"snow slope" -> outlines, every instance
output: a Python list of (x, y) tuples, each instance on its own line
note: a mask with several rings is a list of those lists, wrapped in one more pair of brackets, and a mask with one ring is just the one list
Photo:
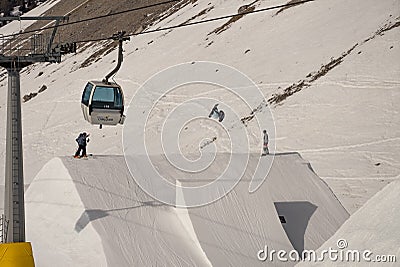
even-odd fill
[[(277, 154), (267, 179), (255, 193), (248, 193), (248, 184), (256, 167), (254, 163), (257, 155), (252, 155), (249, 166), (241, 181), (230, 194), (215, 203), (201, 207), (187, 209), (201, 245), (211, 262), (216, 266), (255, 266), (257, 262), (253, 252), (259, 249), (263, 249), (266, 244), (271, 249), (289, 251), (293, 249), (300, 251), (304, 249), (316, 249), (337, 230), (337, 226), (342, 224), (348, 218), (348, 214), (323, 181), (313, 173), (306, 162), (297, 153)], [(200, 183), (196, 178), (189, 181), (181, 181), (182, 185), (194, 186)], [(281, 224), (277, 215), (285, 217), (287, 223)], [(288, 237), (291, 247), (284, 245)], [(262, 169), (266, 161), (260, 161)], [(267, 262), (273, 265), (280, 262)], [(262, 236), (261, 240), (257, 240), (257, 236)], [(240, 251), (240, 253), (231, 253), (235, 251)], [(243, 229), (241, 225), (247, 226)]]
[[(319, 252), (324, 249), (332, 248), (337, 249), (337, 243), (339, 239), (345, 239), (348, 245), (345, 250), (357, 250), (362, 252), (368, 250), (372, 252), (372, 255), (367, 255), (373, 262), (367, 262), (362, 260), (358, 263), (334, 262), (328, 260), (323, 263), (313, 264), (304, 264), (304, 266), (350, 266), (376, 266), (380, 264), (382, 266), (398, 266), (398, 261), (400, 257), (400, 250), (399, 246), (400, 240), (400, 234), (396, 231), (392, 231), (398, 227), (398, 222), (400, 219), (400, 214), (397, 203), (398, 195), (400, 188), (400, 181), (394, 181), (388, 185), (369, 200), (366, 204), (350, 217), (333, 236), (318, 249)], [(396, 257), (397, 261), (393, 262), (376, 262), (377, 255), (387, 256), (392, 255)], [(301, 263), (299, 266), (303, 266)]]
[[(377, 1), (373, 0), (318, 0), (287, 9), (278, 14), (274, 11), (244, 16), (220, 34), (211, 33), (226, 22), (220, 21), (169, 31), (136, 36), (125, 44), (125, 58), (121, 70), (114, 78), (124, 87), (127, 103), (143, 83), (154, 74), (176, 64), (203, 60), (216, 61), (236, 68), (251, 77), (270, 101), (277, 131), (275, 141), (278, 152), (297, 151), (311, 164), (315, 171), (332, 189), (349, 212), (353, 213), (388, 183), (399, 178), (399, 114), (400, 63), (399, 30), (400, 4), (398, 0)], [(80, 131), (91, 132), (89, 151), (97, 155), (122, 155), (122, 127), (106, 127), (101, 131), (83, 121), (79, 103), (82, 90), (87, 80), (101, 78), (115, 66), (116, 51), (102, 57), (95, 63), (83, 69), (78, 66), (101, 47), (103, 43), (87, 49), (81, 47), (78, 54), (64, 56), (62, 64), (39, 64), (26, 68), (21, 75), (22, 95), (37, 91), (45, 84), (48, 89), (23, 105), (23, 122), (25, 182), (29, 185), (52, 158), (72, 155), (75, 149), (75, 139)], [(92, 179), (90, 194), (74, 193), (83, 203), (76, 201), (75, 220), (93, 218), (93, 227), (102, 239), (107, 261), (132, 260), (123, 249), (114, 255), (108, 248), (128, 241), (125, 232), (116, 236), (116, 241), (105, 242), (103, 238), (125, 224), (110, 221), (123, 221), (124, 216), (131, 216), (137, 225), (146, 217), (151, 227), (139, 232), (131, 231), (133, 235), (150, 234), (155, 240), (160, 234), (154, 228), (176, 233), (176, 227), (140, 210), (159, 209), (168, 222), (183, 222), (190, 216), (198, 241), (191, 232), (184, 241), (191, 245), (177, 248), (189, 253), (185, 261), (194, 260), (207, 264), (212, 258), (219, 259), (201, 239), (216, 238), (204, 230), (198, 235), (196, 213), (188, 211), (187, 217), (162, 206), (138, 208), (132, 213), (117, 210), (117, 216), (102, 216), (116, 209), (134, 207), (141, 201), (147, 203), (149, 199), (140, 193), (134, 194), (125, 187), (127, 181), (112, 192), (113, 183), (99, 186), (101, 177), (73, 175), (75, 166), (68, 166), (72, 179)], [(193, 21), (236, 13), (239, 7), (253, 1), (226, 0), (222, 1), (200, 1), (191, 4), (151, 28), (180, 24), (194, 17)], [(209, 94), (219, 101), (225, 100), (239, 115), (248, 116), (253, 108), (235, 105), (236, 99), (226, 98), (226, 91), (220, 88), (208, 88), (204, 91), (186, 89), (172, 94), (155, 111), (151, 128), (155, 135), (160, 134), (162, 119), (174, 108), (187, 99)], [(195, 125), (190, 128), (191, 135), (187, 136), (182, 145), (189, 154), (198, 152), (197, 142), (215, 133), (211, 124), (203, 128)], [(5, 118), (6, 89), (7, 81), (4, 74), (0, 80), (0, 118)], [(156, 243), (164, 255), (171, 257), (171, 263), (181, 260), (167, 252), (175, 240), (167, 236), (163, 243)], [(270, 196), (273, 202), (298, 201), (314, 202), (303, 199), (304, 190), (296, 200), (282, 192)], [(307, 246), (314, 247), (328, 237), (328, 234), (313, 236), (314, 230), (304, 241)], [(0, 161), (5, 162), (5, 120), (0, 126)], [(147, 252), (145, 260), (155, 257), (146, 248), (153, 244), (145, 240), (135, 244), (134, 249)], [(263, 244), (244, 239), (244, 235), (239, 235), (249, 251)], [(285, 2), (275, 0), (256, 2), (257, 9)], [(236, 202), (239, 212), (246, 208), (246, 201), (252, 203), (260, 201), (247, 199), (243, 202)], [(77, 168), (84, 173), (98, 173), (101, 169), (97, 166), (93, 168)], [(228, 141), (226, 136), (218, 136), (216, 146), (220, 148)], [(250, 136), (257, 137), (255, 125), (249, 121)], [(120, 192), (125, 193), (115, 202), (105, 200)], [(330, 219), (321, 213), (321, 217), (335, 225), (341, 223)], [(292, 209), (277, 203), (276, 207), (279, 211)], [(116, 167), (109, 166), (107, 177), (111, 177)], [(98, 197), (90, 195), (97, 193), (98, 186), (105, 194)], [(317, 199), (332, 196), (330, 192), (317, 195)], [(233, 258), (245, 262), (251, 259), (237, 255)], [(252, 147), (258, 147), (258, 138), (252, 138)], [(263, 99), (253, 99), (254, 109)], [(73, 223), (69, 222), (69, 231), (76, 233)], [(78, 192), (86, 183), (75, 183)], [(307, 204), (304, 209), (313, 213), (313, 206)], [(34, 225), (40, 227), (39, 218), (33, 217)], [(117, 178), (126, 177), (126, 171), (121, 170)], [(76, 163), (68, 159), (62, 159), (65, 165)], [(95, 211), (86, 216), (81, 203), (85, 209)], [(262, 118), (267, 113), (264, 108), (258, 115)], [(398, 231), (388, 225), (387, 233)], [(276, 96), (281, 96), (282, 102), (274, 102)], [(256, 230), (263, 234), (263, 227), (256, 226)], [(100, 225), (101, 220), (107, 221), (105, 228)], [(15, 22), (3, 27), (17, 27)], [(353, 239), (365, 240), (361, 234)], [(210, 212), (221, 212), (212, 206)], [(281, 246), (289, 247), (287, 239)], [(230, 125), (241, 125), (239, 120)], [(49, 167), (58, 169), (58, 163)], [(218, 227), (209, 231), (220, 232)], [(373, 235), (376, 227), (369, 229)], [(5, 168), (1, 163), (0, 174)], [(30, 215), (27, 206), (27, 222)], [(199, 208), (199, 214), (207, 213)], [(386, 241), (378, 237), (380, 244)], [(310, 220), (309, 228), (315, 224)], [(239, 186), (238, 192), (245, 190)], [(204, 248), (199, 252), (199, 244)], [(131, 200), (127, 197), (139, 197)]]
[[(382, 187), (399, 176), (398, 140), (399, 136), (398, 107), (392, 104), (398, 99), (400, 68), (395, 58), (399, 58), (400, 50), (398, 46), (399, 28), (395, 28), (381, 35), (374, 34), (389, 22), (393, 23), (399, 19), (399, 1), (385, 1), (378, 4), (374, 1), (317, 1), (289, 9), (275, 16), (271, 14), (247, 16), (236, 22), (227, 30), (219, 35), (207, 35), (221, 23), (216, 22), (196, 27), (196, 36), (187, 37), (191, 29), (174, 30), (165, 36), (143, 35), (135, 38), (135, 45), (140, 48), (131, 55), (138, 62), (146, 62), (147, 64), (134, 65), (121, 71), (121, 76), (133, 75), (141, 81), (140, 75), (147, 77), (163, 68), (186, 61), (207, 60), (224, 62), (245, 72), (259, 85), (266, 96), (280, 93), (284, 88), (305, 78), (310, 73), (316, 72), (333, 58), (337, 58), (357, 44), (356, 50), (343, 59), (342, 63), (307, 88), (278, 105), (273, 107), (277, 136), (276, 142), (278, 151), (299, 151), (309, 160), (317, 173), (331, 185), (349, 211), (353, 212)], [(205, 17), (211, 17), (234, 12), (240, 5), (220, 1)], [(200, 3), (194, 8), (187, 7), (171, 19), (177, 25), (206, 7), (207, 3)], [(259, 7), (269, 6), (279, 1), (269, 2), (260, 2)], [(237, 112), (251, 113), (238, 107)], [(219, 94), (212, 92), (217, 99)], [(149, 40), (155, 41), (148, 45)], [(371, 40), (363, 42), (374, 36)]]
[(78, 193), (75, 185), (67, 169), (59, 158), (55, 158), (46, 164), (38, 174), (26, 192), (26, 236), (27, 240), (35, 240), (33, 249), (34, 253), (35, 262), (37, 266), (54, 266), (55, 263), (65, 266), (77, 266), (78, 261), (80, 266), (107, 266), (101, 238), (92, 225), (87, 225), (83, 231), (76, 231), (76, 220), (85, 211), (85, 206)]
[[(220, 21), (164, 32), (135, 36), (125, 47), (125, 60), (116, 80), (124, 86), (127, 101), (133, 96), (140, 84), (159, 71), (176, 64), (198, 60), (211, 60), (232, 66), (243, 72), (256, 82), (267, 97), (282, 93), (283, 89), (313, 73), (358, 44), (336, 67), (304, 89), (278, 105), (271, 105), (277, 131), (276, 143), (278, 151), (297, 151), (310, 161), (318, 175), (325, 179), (349, 211), (354, 212), (368, 199), (390, 181), (398, 178), (399, 170), (398, 140), (399, 136), (398, 117), (398, 94), (400, 71), (398, 61), (400, 50), (398, 46), (399, 28), (395, 27), (380, 34), (375, 33), (389, 24), (394, 24), (399, 19), (399, 1), (392, 0), (376, 2), (372, 0), (338, 1), (319, 0), (314, 2), (292, 7), (276, 15), (274, 11), (245, 16), (231, 25), (227, 30), (219, 34), (209, 34), (225, 22)], [(44, 164), (54, 157), (73, 154), (75, 147), (74, 139), (79, 132), (85, 130), (92, 133), (91, 151), (98, 154), (122, 154), (121, 127), (109, 128), (100, 131), (83, 121), (79, 105), (81, 91), (87, 79), (99, 79), (113, 67), (116, 51), (104, 57), (94, 64), (84, 69), (78, 67), (97, 48), (93, 47), (75, 55), (66, 55), (62, 64), (52, 65), (40, 64), (27, 68), (21, 75), (22, 93), (27, 94), (38, 91), (44, 85), (48, 86), (47, 90), (23, 105), (24, 132), (25, 180), (29, 184)], [(246, 2), (240, 1), (220, 1), (216, 2), (197, 2), (186, 7), (151, 28), (179, 24), (198, 15), (193, 21), (234, 13)], [(172, 94), (169, 105), (164, 111), (170, 110), (184, 99), (193, 98), (193, 91), (188, 90), (186, 94), (177, 97)], [(5, 119), (6, 79), (0, 85), (3, 89), (0, 98), (0, 116)], [(204, 137), (204, 133), (193, 128), (193, 137), (188, 139), (187, 144)], [(260, 8), (282, 3), (282, 1), (260, 1), (255, 5)], [(224, 97), (224, 90), (214, 90), (212, 94), (218, 101)], [(250, 109), (238, 106), (235, 110), (244, 116), (250, 114)], [(0, 132), (4, 141), (5, 131), (3, 122)], [(12, 23), (1, 29), (2, 33), (7, 28), (17, 23)], [(261, 103), (262, 99), (254, 99), (255, 103)], [(4, 151), (0, 158), (4, 162)]]
[[(189, 236), (182, 230), (182, 226), (174, 209), (152, 199), (139, 188), (132, 179), (127, 168), (123, 157), (103, 156), (97, 156), (86, 161), (67, 158), (63, 158), (64, 164), (69, 171), (78, 192), (85, 204), (85, 209), (75, 223), (75, 231), (83, 231), (87, 226), (92, 224), (101, 237), (107, 259), (108, 266), (132, 266), (165, 264), (171, 266), (185, 265), (183, 266), (204, 265), (206, 261), (203, 256), (194, 245)], [(89, 220), (82, 219), (88, 216)]]
[[(22, 21), (18, 21), (11, 23), (10, 23), (1, 28), (1, 34), (6, 35), (14, 34), (23, 31), (35, 22), (34, 20), (20, 20)], [(23, 15), (22, 16), (22, 17), (33, 16), (40, 16), (46, 11), (57, 4), (60, 0), (52, 0), (41, 4), (37, 6), (37, 7)]]
[[(240, 183), (225, 197), (214, 203), (198, 208), (183, 209), (165, 205), (149, 197), (139, 188), (130, 175), (123, 156), (95, 156), (86, 160), (77, 160), (69, 157), (52, 159), (39, 173), (27, 191), (27, 237), (32, 242), (36, 259), (40, 266), (51, 266), (53, 257), (59, 253), (63, 258), (57, 265), (62, 266), (91, 266), (96, 262), (100, 266), (155, 266), (159, 265), (174, 266), (261, 266), (265, 263), (257, 260), (257, 252), (266, 245), (276, 250), (280, 249), (291, 250), (299, 244), (308, 249), (319, 247), (327, 239), (347, 220), (348, 214), (323, 181), (317, 177), (297, 154), (277, 155), (271, 173), (260, 189), (253, 193), (248, 193), (248, 186), (254, 166), (249, 166)], [(164, 157), (157, 156), (152, 159), (164, 172), (171, 176), (183, 175), (167, 165)], [(193, 185), (201, 181), (187, 176), (176, 182)], [(223, 172), (224, 166), (214, 163), (210, 168), (211, 173)], [(278, 218), (278, 214), (286, 217), (288, 228), (284, 228)], [(273, 265), (286, 266), (293, 266), (293, 263), (281, 263), (277, 262)], [(306, 212), (309, 206), (313, 206), (313, 213)], [(190, 197), (183, 195), (181, 200)], [(138, 155), (137, 162), (142, 160)], [(102, 257), (95, 257), (96, 253)]]

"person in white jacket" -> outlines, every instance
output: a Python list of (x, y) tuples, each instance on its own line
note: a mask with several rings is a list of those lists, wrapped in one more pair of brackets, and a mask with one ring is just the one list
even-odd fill
[(268, 145), (269, 139), (268, 134), (266, 130), (263, 130), (264, 137), (263, 138), (263, 151), (262, 156), (264, 156), (268, 154), (269, 154), (269, 150)]

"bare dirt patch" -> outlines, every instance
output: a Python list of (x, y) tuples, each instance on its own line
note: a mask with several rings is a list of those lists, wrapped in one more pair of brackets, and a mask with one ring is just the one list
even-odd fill
[(209, 12), (215, 7), (213, 6), (210, 7), (205, 9), (200, 12), (196, 15), (190, 18), (184, 22), (179, 25), (180, 26), (184, 25), (190, 22), (191, 22), (197, 18), (198, 18), (205, 15)]
[(276, 16), (286, 10), (293, 7), (306, 3), (306, 2), (303, 1), (305, 0), (292, 0), (287, 3), (288, 6), (283, 7), (276, 12), (274, 16)]
[(255, 1), (252, 3), (247, 5), (241, 6), (238, 10), (238, 14), (230, 19), (225, 23), (208, 34), (208, 35), (217, 34), (217, 35), (220, 34), (228, 29), (232, 26), (232, 24), (236, 22), (242, 18), (249, 12), (251, 12), (255, 10), (255, 6), (254, 4), (259, 1)]
[(23, 101), (25, 103), (29, 101), (35, 97), (39, 94), (45, 91), (46, 89), (47, 91), (47, 87), (46, 85), (42, 85), (42, 87), (37, 91), (39, 92), (35, 92), (25, 95), (24, 94)]
[(349, 49), (336, 58), (332, 57), (329, 63), (323, 64), (319, 70), (314, 72), (310, 72), (305, 79), (300, 80), (284, 89), (282, 93), (273, 94), (267, 101), (263, 100), (248, 116), (241, 118), (241, 122), (246, 125), (255, 117), (256, 113), (261, 112), (264, 107), (271, 105), (280, 105), (285, 100), (289, 97), (298, 92), (302, 90), (311, 86), (313, 82), (324, 76), (343, 62), (345, 58), (353, 52), (355, 48), (359, 47), (368, 42), (379, 36), (383, 36), (386, 32), (398, 27), (400, 27), (400, 17), (398, 17), (393, 21), (390, 16), (387, 23), (386, 23), (370, 36), (361, 42), (354, 45)]
[[(117, 1), (101, 0), (70, 0), (66, 1), (61, 1), (46, 12), (43, 16), (68, 16), (69, 20), (65, 23), (71, 23), (96, 17), (105, 16), (104, 18), (68, 25), (61, 24), (57, 31), (57, 35), (54, 43), (67, 43), (87, 41), (101, 39), (110, 37), (118, 31), (126, 31), (127, 34), (132, 34), (140, 32), (150, 26), (155, 22), (167, 18), (184, 6), (197, 1), (193, 0), (184, 0), (152, 7), (135, 11), (109, 16), (108, 15), (127, 10), (161, 3), (166, 2), (166, 0), (121, 0)], [(110, 40), (106, 47), (100, 49), (92, 54), (81, 66), (84, 67), (89, 65), (108, 53), (115, 49), (116, 45)], [(25, 30), (30, 31), (40, 29), (46, 26), (53, 26), (47, 21), (37, 21)], [(15, 43), (25, 40), (34, 34), (25, 34), (19, 36)], [(45, 35), (49, 36), (53, 29), (38, 31)], [(78, 48), (86, 47), (81, 52), (88, 48), (85, 43), (78, 43)], [(25, 49), (29, 49), (30, 42), (25, 42)], [(92, 46), (100, 42), (93, 41)]]

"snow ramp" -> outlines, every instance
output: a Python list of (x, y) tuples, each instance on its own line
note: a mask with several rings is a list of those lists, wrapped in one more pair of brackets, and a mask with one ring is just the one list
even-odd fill
[[(369, 200), (346, 221), (333, 236), (318, 249), (317, 255), (321, 255), (321, 250), (335, 249), (343, 252), (343, 260), (339, 260), (334, 257), (331, 259), (326, 256), (325, 262), (306, 262), (298, 265), (301, 266), (399, 266), (400, 256), (400, 234), (398, 230), (400, 218), (400, 210), (398, 207), (400, 187), (400, 181), (394, 181), (385, 187)], [(363, 255), (364, 251), (369, 251), (369, 253)]]
[[(32, 243), (36, 262), (42, 266), (51, 266), (52, 259), (56, 260), (58, 266), (263, 266), (293, 266), (295, 262), (262, 262), (257, 259), (258, 252), (266, 246), (271, 250), (316, 249), (332, 236), (348, 217), (348, 214), (326, 184), (316, 176), (308, 164), (296, 153), (276, 155), (272, 168), (265, 182), (253, 193), (249, 193), (249, 183), (256, 166), (251, 159), (259, 155), (251, 155), (248, 167), (241, 180), (234, 189), (221, 199), (211, 204), (195, 208), (184, 209), (166, 205), (155, 200), (142, 191), (131, 176), (127, 167), (123, 156), (95, 156), (87, 160), (78, 160), (70, 158), (53, 159), (40, 171), (26, 193), (27, 237)], [(152, 156), (152, 161), (158, 165), (159, 170), (172, 176), (176, 174), (165, 162), (165, 156)], [(203, 177), (202, 181), (178, 179), (175, 182), (187, 186), (206, 181), (208, 177)], [(210, 167), (213, 172), (223, 171), (223, 167), (213, 163)], [(177, 190), (176, 197), (184, 201), (186, 196)], [(137, 156), (138, 165), (144, 158)], [(230, 157), (227, 153), (217, 157)]]
[[(255, 252), (268, 246), (269, 250), (284, 250), (288, 252), (294, 249), (301, 253), (305, 249), (317, 249), (326, 240), (336, 232), (349, 215), (326, 184), (313, 172), (308, 162), (302, 159), (298, 153), (276, 154), (267, 179), (255, 193), (248, 193), (249, 182), (255, 169), (258, 155), (251, 155), (248, 168), (239, 184), (225, 197), (213, 204), (202, 207), (189, 209), (188, 212), (201, 245), (211, 262), (217, 266), (228, 266), (285, 265), (277, 260), (270, 262), (256, 262)], [(192, 186), (197, 182), (191, 181), (182, 184)], [(290, 267), (294, 263), (287, 263)], [(267, 163), (262, 160), (260, 164)]]

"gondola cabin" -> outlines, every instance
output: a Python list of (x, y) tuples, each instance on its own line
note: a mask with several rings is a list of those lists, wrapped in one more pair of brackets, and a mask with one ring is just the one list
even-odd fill
[(89, 81), (86, 85), (82, 95), (81, 106), (85, 120), (94, 125), (100, 125), (100, 129), (104, 125), (112, 125), (123, 124), (125, 119), (124, 110), (124, 98), (122, 89), (118, 84), (111, 82)]

